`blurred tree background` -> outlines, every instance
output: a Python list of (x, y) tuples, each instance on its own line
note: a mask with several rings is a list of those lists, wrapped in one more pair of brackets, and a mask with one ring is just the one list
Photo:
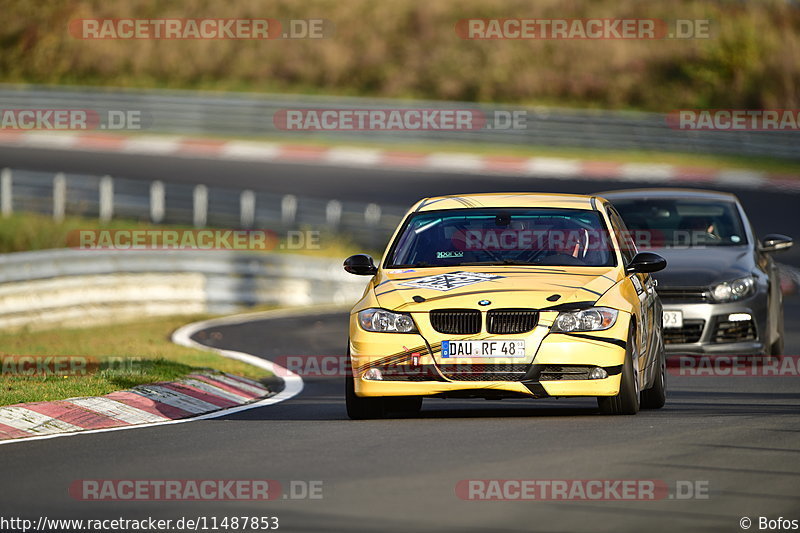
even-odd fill
[[(4, 23), (0, 28), (0, 82), (96, 85), (419, 98), (661, 111), (683, 108), (800, 108), (800, 5), (784, 1), (674, 1), (652, 2), (641, 0), (416, 0), (384, 2), (376, 0), (276, 0), (272, 1), (148, 0), (113, 2), (102, 0), (59, 0), (40, 2), (0, 0)], [(336, 25), (334, 37), (318, 40), (79, 40), (68, 32), (69, 21), (81, 18), (204, 18), (324, 18)], [(711, 39), (661, 40), (461, 40), (455, 32), (455, 23), (462, 18), (614, 18), (711, 19)]]

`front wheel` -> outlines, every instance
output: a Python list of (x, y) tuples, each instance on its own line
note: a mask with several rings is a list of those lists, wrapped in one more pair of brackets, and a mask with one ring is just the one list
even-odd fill
[(622, 371), (619, 393), (615, 396), (605, 396), (597, 398), (599, 410), (602, 414), (625, 415), (632, 415), (638, 413), (640, 406), (640, 397), (638, 367), (638, 351), (635, 340), (634, 330), (632, 329), (628, 337), (627, 349)]
[(421, 410), (423, 399), (421, 396), (406, 396), (402, 397), (393, 397), (385, 399), (385, 408), (387, 412), (393, 412), (402, 415), (413, 416), (418, 414)]
[(383, 398), (367, 398), (357, 396), (355, 392), (354, 377), (347, 374), (345, 377), (345, 394), (347, 414), (352, 420), (360, 420), (382, 418), (385, 413)]
[(784, 316), (782, 308), (779, 310), (778, 325), (778, 339), (774, 341), (770, 347), (769, 354), (771, 356), (779, 358), (783, 355), (784, 351)]

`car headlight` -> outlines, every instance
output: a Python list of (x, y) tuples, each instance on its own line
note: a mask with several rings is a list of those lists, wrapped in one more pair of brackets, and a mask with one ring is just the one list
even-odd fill
[(385, 310), (386, 309), (369, 308), (358, 313), (359, 322), (362, 328), (367, 331), (378, 332), (412, 333), (418, 331), (410, 314), (406, 313), (397, 313)]
[(711, 291), (714, 301), (721, 303), (738, 300), (746, 297), (750, 295), (754, 292), (755, 284), (753, 277), (748, 276), (728, 282), (724, 282), (713, 286)]
[(577, 311), (561, 312), (554, 322), (551, 331), (565, 333), (606, 330), (615, 324), (618, 315), (618, 311), (614, 309), (603, 307), (595, 307), (584, 310)]

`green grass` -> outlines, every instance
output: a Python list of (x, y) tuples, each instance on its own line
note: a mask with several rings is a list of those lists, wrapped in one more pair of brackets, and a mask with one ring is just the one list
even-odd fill
[(106, 229), (112, 230), (127, 229), (149, 229), (157, 227), (163, 229), (179, 229), (173, 226), (157, 226), (143, 222), (127, 220), (114, 220), (102, 224), (98, 219), (73, 216), (67, 217), (61, 222), (54, 221), (52, 217), (34, 213), (16, 213), (0, 221), (0, 253), (68, 247), (68, 237), (71, 231)]
[(258, 379), (266, 377), (267, 373), (262, 369), (209, 352), (176, 345), (170, 341), (170, 335), (177, 328), (191, 321), (203, 319), (209, 316), (187, 317), (159, 317), (118, 325), (82, 328), (27, 331), (0, 334), (0, 344), (3, 354), (82, 356), (91, 357), (107, 364), (109, 368), (81, 375), (37, 376), (23, 376), (3, 375), (0, 384), (0, 405), (39, 401), (49, 401), (82, 396), (97, 396), (143, 384), (174, 380), (201, 369), (213, 369)]
[[(59, 223), (49, 216), (35, 213), (15, 213), (8, 217), (0, 219), (0, 253), (63, 248), (77, 245), (70, 237), (70, 232), (81, 230), (148, 230), (152, 229), (165, 230), (182, 230), (193, 229), (189, 226), (179, 226), (157, 225), (146, 222), (122, 219), (103, 222), (96, 218), (69, 216)], [(251, 251), (245, 253), (288, 253), (324, 257), (343, 258), (362, 251), (347, 235), (321, 232), (318, 249), (293, 249), (281, 246), (286, 240), (275, 241), (274, 248), (265, 252)]]
[[(170, 340), (171, 333), (185, 323), (210, 317), (202, 316), (154, 318), (121, 324), (80, 328), (16, 331), (12, 333), (0, 333), (0, 355), (83, 356), (98, 359), (100, 367), (83, 375), (20, 376), (3, 374), (0, 378), (0, 405), (39, 401), (49, 401), (82, 396), (97, 396), (143, 384), (177, 379), (202, 369), (214, 369), (258, 379), (265, 377), (266, 372), (259, 368), (208, 352), (175, 345)], [(0, 221), (0, 253), (58, 248), (67, 246), (69, 232), (78, 229), (186, 229), (178, 226), (157, 226), (143, 222), (120, 220), (103, 223), (96, 219), (69, 216), (62, 222), (56, 222), (50, 217), (38, 214), (18, 213)], [(320, 250), (300, 250), (291, 252), (341, 258), (359, 251), (345, 236), (322, 236)]]

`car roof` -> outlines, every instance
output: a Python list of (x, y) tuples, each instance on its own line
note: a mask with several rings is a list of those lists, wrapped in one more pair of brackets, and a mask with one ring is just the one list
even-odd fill
[(490, 208), (503, 207), (509, 208), (522, 207), (568, 208), (594, 210), (593, 200), (594, 196), (566, 194), (526, 193), (476, 193), (474, 194), (451, 195), (426, 198), (417, 203), (414, 209), (416, 212), (449, 209), (480, 208), (486, 207)]
[(669, 188), (642, 188), (638, 189), (626, 189), (607, 191), (597, 193), (598, 196), (612, 201), (616, 199), (638, 199), (642, 200), (655, 198), (670, 199), (700, 199), (719, 200), (731, 202), (736, 202), (737, 198), (734, 194), (720, 191), (697, 189)]

